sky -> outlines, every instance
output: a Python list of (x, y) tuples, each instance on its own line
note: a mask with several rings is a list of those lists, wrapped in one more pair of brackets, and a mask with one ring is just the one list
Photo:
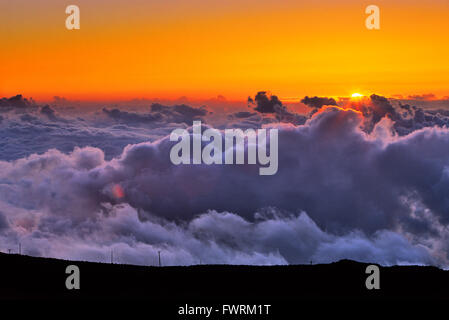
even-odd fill
[[(73, 99), (88, 100), (144, 98), (158, 98), (175, 99), (181, 96), (204, 99), (222, 95), (231, 100), (244, 100), (249, 95), (261, 90), (270, 90), (284, 99), (298, 99), (306, 95), (347, 96), (353, 93), (392, 95), (434, 94), (438, 97), (449, 96), (449, 44), (446, 37), (449, 32), (449, 2), (441, 0), (419, 1), (390, 1), (322, 0), (312, 1), (236, 0), (224, 1), (188, 0), (146, 1), (141, 0), (73, 1), (69, 3), (54, 0), (34, 1), (18, 0), (14, 1), (0, 0), (0, 38), (2, 42), (0, 53), (0, 96), (22, 95), (46, 101), (56, 95)], [(78, 4), (81, 14), (81, 30), (67, 30), (65, 26), (65, 7), (70, 4)], [(381, 30), (368, 30), (365, 26), (365, 7), (374, 3), (380, 7)]]

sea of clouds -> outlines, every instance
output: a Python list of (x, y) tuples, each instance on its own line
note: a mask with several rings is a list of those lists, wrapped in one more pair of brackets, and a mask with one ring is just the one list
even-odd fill
[[(47, 106), (21, 96), (0, 99), (0, 249), (5, 252), (22, 244), (22, 253), (37, 256), (108, 262), (112, 249), (116, 262), (155, 265), (160, 250), (164, 265), (215, 264), (278, 264), (325, 263), (345, 258), (388, 265), (403, 264), (449, 265), (449, 108), (421, 107), (376, 95), (358, 100), (337, 101), (323, 97), (306, 97), (301, 101), (307, 112), (299, 113), (285, 105), (275, 96), (261, 92), (248, 99), (248, 106), (234, 108), (148, 103), (141, 107), (96, 104), (84, 107), (59, 98)], [(174, 142), (169, 141), (169, 133), (176, 128), (189, 128), (194, 120), (201, 120), (205, 126), (220, 128), (277, 128), (279, 132), (279, 170), (275, 176), (259, 176), (257, 165), (173, 165), (168, 157)]]

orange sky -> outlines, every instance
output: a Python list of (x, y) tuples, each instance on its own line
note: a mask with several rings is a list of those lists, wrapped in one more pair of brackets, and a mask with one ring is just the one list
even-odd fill
[[(0, 1), (0, 96), (9, 96), (19, 93), (39, 99), (48, 99), (56, 95), (74, 99), (127, 99), (137, 97), (175, 98), (185, 96), (199, 99), (222, 95), (230, 99), (242, 99), (261, 90), (268, 90), (282, 97), (292, 98), (307, 95), (344, 96), (354, 92), (403, 95), (433, 93), (440, 97), (449, 95), (449, 0), (407, 1), (395, 0), (349, 1), (322, 0), (306, 1), (294, 0), (158, 0), (105, 0), (99, 1), (75, 0), (67, 2), (54, 0), (33, 1)], [(370, 31), (365, 28), (365, 7), (371, 4), (379, 5), (381, 12), (381, 31)], [(76, 3), (81, 9), (81, 30), (65, 30), (65, 6)]]

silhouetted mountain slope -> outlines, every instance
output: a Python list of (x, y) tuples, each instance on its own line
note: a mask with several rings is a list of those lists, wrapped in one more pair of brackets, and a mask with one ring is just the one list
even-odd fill
[[(337, 299), (421, 299), (449, 299), (449, 272), (433, 267), (401, 266), (380, 268), (380, 290), (367, 290), (365, 286), (367, 264), (346, 260), (327, 265), (251, 266), (206, 265), (183, 267), (151, 267), (66, 261), (62, 260), (15, 255), (0, 254), (0, 299), (142, 299), (154, 301), (177, 301), (184, 303), (199, 301), (203, 303), (222, 303), (226, 301), (253, 301), (257, 303), (294, 300)], [(66, 290), (65, 281), (68, 276), (65, 272), (66, 267), (73, 264), (80, 268), (81, 290)]]

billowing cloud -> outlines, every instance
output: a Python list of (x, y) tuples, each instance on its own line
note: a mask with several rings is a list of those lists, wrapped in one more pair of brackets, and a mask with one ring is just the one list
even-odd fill
[(340, 237), (324, 232), (304, 213), (297, 215), (284, 216), (272, 209), (269, 214), (256, 212), (257, 220), (251, 222), (234, 213), (209, 211), (196, 217), (184, 224), (169, 222), (160, 218), (152, 217), (144, 221), (140, 220), (137, 211), (128, 205), (117, 205), (108, 208), (108, 215), (102, 215), (75, 223), (67, 217), (50, 218), (46, 217), (27, 221), (23, 218), (13, 219), (14, 226), (9, 229), (0, 228), (0, 238), (5, 245), (15, 248), (15, 242), (20, 240), (25, 254), (73, 259), (83, 259), (107, 262), (112, 249), (117, 262), (153, 265), (157, 263), (158, 250), (162, 252), (162, 257), (164, 265), (211, 264), (285, 264), (289, 263), (330, 262), (345, 258), (368, 262), (374, 260), (384, 264), (432, 263), (433, 259), (423, 247), (411, 245), (407, 239), (393, 232), (383, 231), (370, 238), (359, 232), (354, 232)]
[(427, 109), (399, 102), (397, 103), (381, 96), (374, 94), (361, 100), (351, 101), (343, 106), (352, 108), (361, 112), (363, 116), (363, 121), (362, 128), (366, 133), (371, 133), (375, 126), (383, 119), (387, 118), (392, 120), (392, 125), (391, 129), (392, 133), (402, 136), (426, 127), (447, 127), (449, 123), (449, 114), (447, 109)]
[[(45, 113), (29, 112), (34, 119), (25, 122), (9, 112), (0, 126), (2, 134), (10, 141), (19, 141), (37, 133), (49, 139), (42, 152), (0, 161), (0, 237), (4, 246), (13, 247), (20, 240), (26, 253), (35, 255), (106, 261), (111, 249), (122, 263), (154, 264), (159, 249), (167, 264), (218, 263), (280, 264), (289, 263), (328, 262), (345, 258), (389, 264), (408, 263), (449, 265), (448, 227), (449, 221), (449, 130), (439, 121), (447, 116), (438, 112), (394, 104), (380, 96), (373, 96), (355, 105), (323, 107), (298, 123), (274, 116), (273, 121), (265, 121), (266, 113), (235, 114), (223, 117), (235, 127), (270, 127), (279, 129), (279, 170), (274, 176), (258, 176), (259, 165), (173, 165), (168, 156), (173, 143), (168, 138), (169, 129), (188, 126), (188, 122), (198, 117), (209, 120), (207, 110), (200, 108), (174, 108), (158, 106), (146, 113), (118, 110), (119, 125), (113, 115), (102, 112), (64, 123), (53, 122)], [(160, 126), (147, 128), (132, 127), (137, 121), (134, 115), (161, 114)], [(120, 140), (128, 138), (129, 144), (117, 147), (120, 151), (108, 157), (106, 147)], [(51, 128), (64, 135), (58, 140), (56, 134), (44, 135)], [(92, 146), (97, 139), (104, 139), (104, 145)], [(69, 149), (63, 149), (69, 140), (73, 143)], [(408, 128), (403, 121), (414, 120)], [(174, 126), (174, 119), (184, 119)], [(400, 127), (409, 130), (398, 134)]]

